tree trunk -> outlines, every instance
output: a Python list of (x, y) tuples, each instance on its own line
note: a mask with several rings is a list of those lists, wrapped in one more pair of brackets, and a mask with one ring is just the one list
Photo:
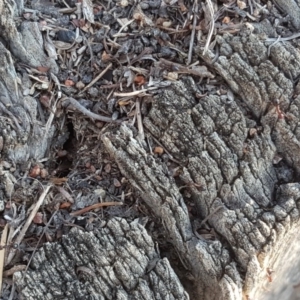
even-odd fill
[[(101, 136), (103, 144), (134, 189), (150, 209), (157, 221), (162, 223), (161, 229), (170, 245), (170, 259), (161, 257), (152, 239), (138, 219), (131, 222), (121, 218), (113, 218), (92, 234), (74, 229), (58, 243), (47, 243), (35, 256), (28, 271), (14, 273), (14, 280), (20, 296), (26, 299), (213, 299), (239, 300), (244, 297), (248, 299), (294, 299), (297, 293), (300, 248), (297, 244), (299, 233), (300, 186), (299, 182), (300, 162), (300, 89), (298, 81), (300, 73), (300, 53), (291, 42), (274, 41), (265, 37), (277, 36), (268, 20), (246, 26), (236, 35), (226, 34), (216, 37), (217, 55), (209, 50), (204, 55), (201, 47), (196, 48), (197, 55), (229, 85), (203, 96), (192, 77), (185, 77), (152, 93), (152, 108), (143, 120), (146, 139), (126, 122)], [(17, 4), (0, 0), (0, 87), (0, 156), (14, 165), (26, 165), (28, 161), (37, 161), (45, 157), (59, 129), (53, 125), (54, 111), (45, 123), (37, 122), (38, 102), (32, 97), (20, 93), (20, 85), (30, 87), (26, 75), (16, 71), (13, 58), (31, 67), (48, 66), (53, 79), (58, 70), (55, 60), (44, 53), (44, 42), (36, 22), (24, 22), (18, 28), (14, 19), (24, 8), (21, 0)], [(296, 2), (276, 0), (276, 5), (289, 14), (292, 25), (299, 30), (300, 9)], [(0, 176), (5, 186), (6, 198), (10, 197), (13, 189), (11, 175), (1, 169)], [(153, 144), (164, 148), (165, 156), (159, 157), (152, 152)]]

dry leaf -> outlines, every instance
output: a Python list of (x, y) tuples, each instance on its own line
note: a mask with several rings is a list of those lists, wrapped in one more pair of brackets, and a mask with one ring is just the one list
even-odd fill
[(106, 164), (104, 168), (104, 170), (106, 173), (110, 173), (111, 171), (111, 165), (110, 164)]
[(57, 186), (56, 188), (65, 199), (67, 199), (68, 202), (73, 203), (74, 203), (74, 199), (73, 198), (68, 191), (66, 191), (63, 187)]
[(167, 77), (168, 80), (176, 81), (178, 78), (178, 73), (174, 72), (169, 72), (166, 77)]
[(103, 62), (106, 62), (110, 60), (111, 58), (111, 56), (104, 51), (103, 52), (101, 58)]
[(184, 5), (184, 1), (183, 0), (179, 0), (178, 2), (181, 12), (186, 12), (187, 11), (187, 7)]
[(71, 80), (67, 79), (65, 82), (65, 85), (69, 87), (70, 86), (72, 86), (76, 84)]
[(139, 86), (143, 85), (144, 83), (145, 85), (146, 80), (145, 82), (145, 77), (142, 75), (136, 75), (134, 79), (134, 82)]
[(124, 106), (134, 103), (132, 101), (124, 100), (120, 100), (118, 103), (119, 106)]
[(162, 23), (162, 26), (166, 28), (168, 28), (172, 25), (172, 21), (166, 21)]
[(47, 93), (43, 93), (41, 94), (39, 99), (41, 103), (44, 107), (49, 108), (51, 103), (51, 98), (50, 98), (51, 96)]
[(40, 167), (41, 166), (35, 165), (31, 170), (29, 173), (29, 176), (33, 178), (35, 178), (40, 175), (41, 170)]
[(230, 17), (227, 16), (223, 18), (222, 23), (225, 24), (229, 24), (230, 22)]
[(69, 202), (65, 202), (60, 205), (60, 209), (63, 209), (68, 208), (73, 204)]
[(143, 25), (145, 24), (149, 26), (154, 26), (154, 24), (152, 20), (144, 14), (139, 4), (138, 4), (136, 9), (133, 14), (133, 18), (137, 21), (139, 21), (141, 26), (145, 26)]
[(237, 0), (237, 4), (240, 9), (242, 10), (246, 8), (246, 3), (240, 0)]
[(121, 187), (121, 184), (119, 180), (115, 178), (114, 177), (113, 182), (115, 187)]
[(40, 212), (38, 212), (33, 219), (33, 223), (38, 224), (42, 224), (43, 222), (43, 214)]
[(54, 40), (53, 42), (54, 46), (58, 49), (62, 49), (62, 50), (66, 49), (70, 49), (72, 46), (72, 44), (71, 43), (67, 43), (62, 41)]
[(54, 184), (55, 185), (61, 185), (68, 181), (68, 178), (64, 177), (60, 178), (56, 177), (52, 177), (51, 179), (50, 177), (50, 182)]
[(163, 148), (158, 146), (159, 147), (155, 147), (154, 149), (154, 153), (156, 154), (160, 154), (160, 155), (164, 153), (164, 149)]
[(93, 24), (94, 23), (94, 19), (93, 4), (91, 0), (82, 0), (82, 11), (85, 18), (87, 20), (91, 23)]
[(40, 177), (42, 178), (46, 178), (48, 175), (48, 171), (45, 169), (41, 169)]

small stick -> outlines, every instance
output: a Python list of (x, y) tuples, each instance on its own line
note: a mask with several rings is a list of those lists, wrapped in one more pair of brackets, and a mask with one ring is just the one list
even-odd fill
[(37, 247), (39, 246), (41, 240), (49, 226), (57, 212), (57, 209), (52, 215), (51, 217), (44, 228), (42, 234), (41, 234), (33, 252), (31, 255), (31, 256), (29, 260), (25, 269), (25, 273), (27, 271), (30, 264), (33, 258), (36, 251), (37, 251)]
[(136, 110), (137, 122), (139, 134), (138, 135), (141, 140), (144, 140), (145, 136), (144, 137), (144, 132), (141, 113), (140, 107), (141, 99), (138, 98), (136, 101)]
[(187, 63), (188, 66), (191, 62), (192, 58), (193, 47), (195, 35), (196, 27), (197, 17), (198, 5), (197, 0), (194, 1), (194, 5), (193, 10), (194, 10), (193, 21), (193, 26), (191, 35), (190, 40), (189, 49)]
[(79, 273), (79, 272), (83, 272), (95, 278), (97, 277), (95, 273), (96, 272), (94, 272), (90, 269), (84, 266), (80, 266), (76, 268), (76, 272)]
[(267, 42), (275, 42), (279, 41), (277, 42), (287, 41), (295, 38), (299, 38), (300, 37), (300, 33), (295, 33), (297, 34), (294, 34), (288, 37), (280, 37), (279, 39), (277, 38), (268, 38), (264, 41)]
[[(27, 230), (30, 225), (32, 221), (36, 215), (46, 196), (52, 186), (52, 184), (48, 184), (45, 188), (43, 192), (39, 198), (28, 218), (18, 236), (15, 241), (16, 244), (19, 245), (23, 239)], [(7, 265), (10, 263), (14, 256), (16, 251), (16, 249), (11, 249), (11, 250), (8, 256), (6, 264)]]
[(112, 63), (110, 63), (102, 72), (87, 85), (79, 94), (79, 95), (86, 91), (89, 88), (95, 84), (99, 79), (103, 77), (103, 76), (108, 70), (108, 69), (112, 67)]
[(268, 56), (270, 56), (270, 52), (271, 48), (272, 47), (278, 43), (279, 43), (281, 37), (280, 34), (275, 42), (273, 42), (270, 46), (269, 44), (268, 50), (268, 54), (267, 52)]
[[(3, 271), (5, 255), (5, 247), (4, 248), (0, 250), (0, 291), (2, 291), (2, 285), (3, 275), (4, 277)], [(5, 246), (6, 245), (7, 239), (8, 228), (8, 224), (6, 224), (4, 229), (2, 233), (1, 240), (1, 246)]]
[(201, 221), (203, 222), (201, 222), (199, 227), (203, 227), (201, 226), (203, 225), (208, 221), (210, 217), (218, 211), (224, 207), (222, 206), (220, 206), (218, 207), (209, 214), (206, 218)]
[(213, 34), (215, 24), (214, 19), (214, 11), (213, 6), (211, 0), (207, 0), (208, 7), (211, 15), (210, 28), (206, 43), (204, 48), (203, 53), (204, 54), (206, 53), (209, 47), (210, 42)]
[(111, 122), (120, 123), (123, 121), (119, 120), (114, 120), (108, 117), (96, 114), (90, 111), (80, 104), (78, 101), (71, 97), (64, 99), (75, 107), (74, 108), (81, 112), (88, 117), (94, 120), (98, 120), (104, 122)]
[(78, 216), (91, 210), (93, 210), (101, 207), (108, 206), (123, 205), (123, 202), (106, 202), (102, 203), (97, 203), (93, 205), (89, 206), (77, 211), (70, 213), (71, 216)]
[(157, 89), (157, 87), (151, 87), (144, 89), (140, 90), (127, 93), (119, 93), (115, 92), (114, 95), (114, 96), (119, 97), (135, 96), (136, 96), (147, 91)]
[(129, 21), (123, 25), (120, 29), (117, 34), (113, 35), (114, 39), (114, 41), (115, 43), (120, 33), (129, 25), (134, 21), (136, 20), (134, 19), (133, 19)]
[(3, 277), (7, 277), (11, 276), (16, 272), (22, 271), (26, 269), (26, 265), (17, 265), (13, 267), (8, 270), (4, 271), (3, 273)]

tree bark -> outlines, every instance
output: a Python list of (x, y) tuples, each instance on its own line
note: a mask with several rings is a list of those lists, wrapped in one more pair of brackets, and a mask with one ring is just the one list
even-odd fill
[(136, 222), (128, 223), (123, 219), (116, 218), (107, 222), (105, 226), (93, 233), (84, 232), (74, 227), (68, 236), (64, 236), (61, 244), (53, 243), (46, 244), (42, 250), (37, 253), (31, 264), (31, 270), (23, 274), (19, 272), (15, 274), (16, 285), (24, 299), (34, 299), (38, 300), (51, 299), (181, 299), (189, 299), (178, 278), (172, 269), (167, 259), (161, 259), (155, 249), (153, 241), (144, 228)]
[[(250, 299), (291, 299), (296, 294), (294, 277), (298, 271), (300, 250), (297, 245), (299, 224), (300, 192), (299, 176), (300, 168), (300, 87), (298, 81), (300, 73), (300, 55), (293, 43), (268, 41), (267, 36), (277, 36), (268, 20), (245, 28), (235, 36), (228, 34), (216, 37), (219, 57), (210, 50), (205, 55), (200, 47), (196, 51), (199, 57), (227, 83), (228, 94), (216, 93), (202, 94), (192, 78), (185, 77), (154, 93), (151, 110), (142, 121), (150, 145), (143, 140), (135, 128), (125, 123), (102, 136), (103, 145), (117, 163), (121, 171), (163, 226), (162, 230), (172, 246), (170, 250), (181, 263), (172, 265), (167, 258), (161, 258), (145, 228), (137, 223), (115, 218), (93, 233), (86, 233), (75, 229), (59, 243), (47, 244), (35, 256), (28, 271), (15, 273), (14, 279), (21, 297), (28, 299), (213, 299), (239, 300), (244, 297)], [(44, 53), (44, 42), (36, 22), (24, 22), (18, 28), (13, 18), (23, 10), (23, 3), (4, 0), (0, 2), (0, 86), (0, 146), (1, 156), (15, 165), (26, 164), (29, 159), (36, 161), (45, 157), (56, 131), (53, 111), (45, 124), (37, 120), (37, 102), (33, 97), (22, 95), (19, 86), (28, 84), (28, 78), (16, 72), (13, 58), (31, 67), (47, 66), (54, 77), (58, 70), (55, 60)], [(289, 14), (294, 27), (299, 29), (299, 8), (296, 2), (276, 0), (276, 5)], [(162, 159), (152, 153), (152, 145), (159, 143), (167, 155)], [(0, 170), (0, 174), (6, 187), (13, 185), (7, 171)], [(193, 216), (190, 211), (192, 205), (196, 206), (197, 216)]]

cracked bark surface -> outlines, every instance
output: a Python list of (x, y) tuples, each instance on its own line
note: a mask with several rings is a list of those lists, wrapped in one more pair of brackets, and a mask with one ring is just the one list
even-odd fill
[[(294, 85), (300, 73), (300, 53), (290, 42), (273, 44), (266, 42), (262, 33), (272, 31), (269, 24), (268, 31), (260, 26), (260, 34), (245, 31), (235, 36), (228, 35), (218, 36), (216, 41), (220, 51), (220, 57), (213, 63), (214, 55), (210, 50), (204, 57), (198, 50), (199, 56), (224, 79), (235, 94), (235, 99), (211, 94), (197, 100), (198, 89), (192, 79), (186, 78), (163, 90), (154, 97), (153, 107), (143, 123), (150, 137), (154, 136), (179, 164), (181, 173), (174, 178), (168, 165), (152, 156), (145, 142), (138, 139), (134, 128), (122, 125), (120, 129), (103, 137), (103, 142), (116, 160), (121, 170), (157, 217), (162, 219), (165, 232), (188, 273), (188, 278), (183, 279), (184, 273), (177, 274), (192, 299), (241, 299), (243, 295), (260, 299), (287, 299), (294, 291), (290, 289), (285, 290), (284, 280), (293, 279), (298, 273), (299, 250), (294, 242), (298, 239), (300, 186), (298, 178), (300, 170), (300, 85)], [(153, 242), (142, 226), (119, 219), (114, 219), (96, 233), (84, 233), (76, 229), (59, 244), (47, 244), (35, 257), (27, 273), (15, 273), (15, 283), (25, 299), (73, 299), (93, 297), (99, 299), (185, 299), (189, 298), (166, 258), (161, 259), (154, 249)], [(13, 18), (23, 7), (22, 1), (16, 2), (4, 1), (0, 2), (0, 14), (1, 36), (10, 47), (9, 52), (0, 41), (0, 110), (5, 117), (0, 118), (0, 136), (5, 141), (1, 154), (14, 163), (24, 163), (30, 158), (36, 159), (43, 158), (54, 133), (54, 128), (36, 122), (37, 107), (35, 98), (21, 95), (18, 91), (19, 80), (26, 85), (26, 78), (18, 78), (12, 59), (11, 53), (21, 61), (32, 66), (47, 65), (56, 74), (57, 68), (55, 62), (44, 54), (42, 47), (43, 41), (35, 22), (25, 22), (18, 29)], [(275, 0), (279, 7), (290, 15), (294, 28), (299, 28), (299, 7), (291, 0), (287, 1)], [(203, 219), (216, 231), (216, 240), (210, 240), (197, 233)], [(275, 268), (274, 282), (275, 288), (270, 292), (264, 290), (268, 280), (267, 268)], [(197, 208), (199, 220), (191, 220), (185, 201), (194, 201)], [(87, 267), (93, 273), (87, 273), (87, 269), (76, 274), (79, 267)], [(278, 165), (275, 161), (278, 155), (284, 158)], [(285, 261), (285, 267), (281, 268), (280, 261)]]
[(27, 86), (31, 86), (27, 77), (18, 77), (13, 60), (12, 55), (23, 63), (27, 64), (32, 67), (37, 67), (42, 66), (49, 67), (53, 73), (57, 72), (58, 68), (53, 58), (49, 58), (44, 52), (43, 45), (43, 39), (37, 22), (23, 22), (18, 30), (14, 17), (23, 9), (23, 1), (7, 1), (5, 0), (0, 2), (0, 24), (1, 28), (0, 37), (9, 45), (10, 51), (5, 48), (4, 44), (0, 40), (0, 111), (3, 118), (0, 118), (0, 134), (4, 141), (3, 155), (7, 156), (8, 159), (15, 163), (21, 163), (25, 162), (30, 158), (38, 159), (43, 157), (54, 132), (53, 126), (39, 123), (36, 118), (38, 110), (36, 100), (30, 96), (23, 96), (21, 92), (20, 85)]
[(84, 232), (74, 227), (69, 235), (63, 237), (61, 244), (53, 243), (48, 243), (35, 256), (31, 264), (31, 269), (24, 274), (16, 273), (15, 278), (17, 287), (21, 292), (21, 296), (25, 299), (34, 299), (38, 300), (51, 299), (176, 299), (190, 299), (188, 296), (166, 258), (161, 259), (155, 249), (153, 241), (144, 228), (136, 222), (128, 223), (123, 219), (116, 218), (107, 222), (105, 226), (92, 233)]
[[(128, 178), (147, 204), (164, 223), (167, 235), (192, 274), (196, 292), (192, 298), (201, 299), (241, 299), (243, 293), (251, 298), (259, 293), (262, 285), (266, 284), (266, 271), (283, 252), (283, 246), (288, 238), (295, 239), (295, 229), (299, 224), (299, 214), (300, 184), (292, 182), (291, 174), (295, 168), (287, 158), (280, 168), (274, 166), (273, 160), (277, 152), (278, 140), (273, 138), (273, 134), (285, 120), (279, 120), (272, 129), (266, 124), (250, 138), (248, 134), (250, 129), (258, 126), (246, 118), (237, 101), (229, 101), (225, 98), (214, 95), (208, 95), (198, 101), (195, 97), (197, 89), (191, 78), (173, 85), (156, 96), (150, 113), (144, 120), (145, 127), (166, 149), (173, 158), (182, 163), (182, 172), (175, 181), (161, 163), (156, 162), (147, 149), (146, 145), (135, 136), (134, 131), (124, 125), (117, 134), (108, 134), (102, 139), (108, 150), (112, 153), (124, 175)], [(209, 218), (209, 223), (223, 239), (215, 241), (203, 240), (193, 233), (184, 199), (180, 192), (178, 183), (186, 187), (197, 206), (200, 219)], [(282, 144), (286, 143), (287, 136), (281, 134)], [(250, 73), (249, 66), (244, 70)], [(292, 153), (295, 158), (299, 153)], [(248, 105), (255, 110), (256, 106)], [(240, 75), (236, 78), (244, 78)]]

